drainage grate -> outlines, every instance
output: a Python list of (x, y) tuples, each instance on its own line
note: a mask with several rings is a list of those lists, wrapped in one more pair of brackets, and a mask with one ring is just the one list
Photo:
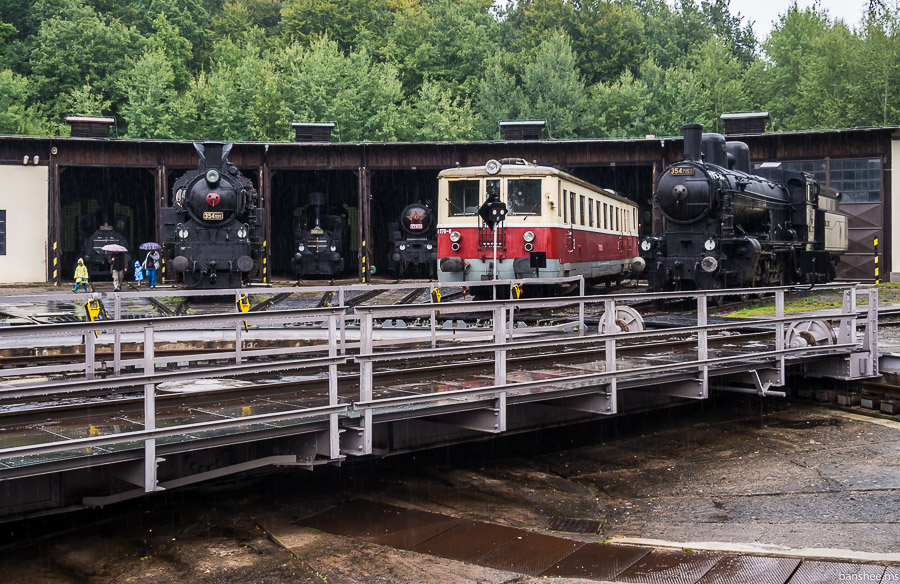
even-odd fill
[(468, 521), (464, 521), (451, 529), (440, 534), (423, 543), (412, 548), (412, 551), (434, 555), (456, 560), (470, 562), (476, 562), (484, 556), (525, 532), (513, 528), (492, 524)]
[(642, 584), (694, 584), (720, 560), (722, 556), (712, 554), (675, 551), (653, 551), (617, 577), (618, 582), (630, 582)]
[(584, 545), (584, 543), (530, 532), (524, 532), (504, 545), (489, 553), (478, 560), (478, 564), (488, 567), (534, 576), (538, 575)]
[(839, 582), (863, 581), (880, 582), (885, 570), (884, 566), (819, 561), (804, 561), (790, 580), (788, 584), (831, 584)]
[(577, 533), (588, 533), (595, 534), (599, 532), (601, 527), (601, 521), (579, 519), (563, 518), (554, 518), (549, 525), (550, 530), (555, 531)]
[(618, 575), (633, 565), (639, 560), (650, 553), (650, 549), (633, 546), (591, 543), (585, 545), (547, 569), (539, 575), (543, 577), (577, 578), (603, 580), (612, 580)]
[(785, 584), (800, 564), (800, 559), (750, 556), (724, 556), (697, 584)]

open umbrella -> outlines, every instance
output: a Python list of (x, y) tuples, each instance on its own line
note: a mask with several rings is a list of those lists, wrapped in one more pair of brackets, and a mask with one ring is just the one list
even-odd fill
[(139, 246), (139, 249), (148, 251), (159, 250), (161, 249), (161, 245), (157, 243), (153, 242), (145, 242)]
[(107, 244), (103, 246), (102, 245), (101, 249), (106, 251), (115, 252), (127, 252), (128, 250), (124, 246), (117, 244)]

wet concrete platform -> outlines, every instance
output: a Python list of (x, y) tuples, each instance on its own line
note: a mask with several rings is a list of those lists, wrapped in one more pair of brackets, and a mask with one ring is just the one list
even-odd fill
[(888, 569), (895, 574), (898, 566), (841, 562), (809, 561), (789, 557), (740, 555), (665, 549), (608, 543), (589, 543), (491, 523), (465, 520), (376, 502), (357, 499), (300, 521), (299, 526), (416, 552), (529, 576), (652, 584), (805, 584), (847, 581), (857, 577), (883, 582)]

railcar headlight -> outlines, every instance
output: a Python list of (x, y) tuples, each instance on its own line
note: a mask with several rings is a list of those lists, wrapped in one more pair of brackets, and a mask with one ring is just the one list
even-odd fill
[(305, 251), (305, 246), (304, 244), (300, 244), (299, 246), (298, 244), (298, 251), (302, 252)]
[(708, 251), (713, 251), (716, 247), (716, 242), (714, 239), (710, 238), (704, 242), (704, 248)]
[(243, 239), (247, 237), (249, 233), (249, 227), (246, 223), (238, 229), (237, 234), (239, 238)]
[(461, 238), (461, 234), (457, 231), (452, 231), (449, 236), (451, 242), (458, 242)]
[(337, 249), (338, 248), (334, 245), (331, 245), (330, 247), (330, 251), (335, 252)]
[(426, 245), (426, 250), (432, 250), (433, 248), (433, 244), (429, 243), (427, 244)]
[(531, 231), (526, 231), (523, 235), (523, 237), (524, 241), (529, 243), (535, 240), (535, 234)]
[(398, 246), (400, 251), (404, 251), (405, 250), (407, 246), (405, 244), (401, 244)]
[(220, 178), (219, 172), (214, 169), (209, 169), (205, 174), (206, 179), (210, 184), (214, 184), (218, 182)]
[(645, 240), (641, 241), (640, 246), (642, 251), (648, 252), (652, 249), (653, 245), (652, 241), (648, 239), (643, 239)]
[(485, 168), (486, 172), (490, 175), (496, 175), (500, 171), (501, 167), (500, 162), (494, 159), (486, 161)]
[(451, 248), (454, 252), (459, 251), (460, 247), (459, 243), (454, 242), (454, 243), (451, 244)]
[(526, 243), (524, 247), (525, 249), (525, 251), (530, 252), (533, 250), (533, 244), (531, 243)]

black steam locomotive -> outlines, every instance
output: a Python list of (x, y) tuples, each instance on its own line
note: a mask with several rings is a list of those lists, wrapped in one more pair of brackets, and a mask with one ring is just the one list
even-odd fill
[[(84, 240), (80, 256), (84, 261), (91, 280), (102, 279), (107, 279), (111, 278), (110, 265), (110, 259), (113, 253), (102, 249), (105, 245), (116, 244), (129, 249), (130, 245), (126, 237), (107, 223), (105, 223)], [(130, 267), (131, 257), (129, 253), (125, 253), (125, 266)]]
[(389, 268), (398, 278), (414, 273), (420, 276), (433, 278), (436, 274), (437, 259), (436, 224), (435, 214), (428, 205), (416, 203), (404, 208), (399, 217), (399, 223), (391, 223), (389, 227), (392, 237), (392, 248), (388, 256), (389, 262)]
[(237, 167), (226, 160), (233, 144), (210, 142), (194, 145), (200, 159), (199, 167), (183, 175), (174, 183), (172, 205), (162, 209), (162, 230), (163, 250), (169, 264), (185, 288), (233, 288), (242, 286), (258, 276), (261, 262), (264, 222), (258, 194), (250, 180), (243, 176)]
[(701, 290), (760, 286), (822, 283), (834, 279), (839, 255), (847, 250), (847, 215), (838, 211), (839, 194), (821, 185), (808, 174), (785, 169), (781, 163), (766, 163), (751, 173), (748, 146), (742, 142), (727, 142), (721, 134), (703, 134), (701, 125), (683, 125), (685, 159), (667, 167), (657, 183), (653, 202), (665, 219), (664, 235), (643, 238), (640, 244), (641, 255), (646, 262), (647, 277), (651, 290)]
[(309, 276), (327, 276), (334, 277), (340, 275), (345, 269), (345, 255), (349, 252), (350, 236), (347, 213), (343, 208), (328, 208), (325, 193), (315, 192), (309, 195), (309, 204), (302, 210), (295, 233), (295, 252), (292, 261), (292, 270), (296, 277), (301, 278)]

